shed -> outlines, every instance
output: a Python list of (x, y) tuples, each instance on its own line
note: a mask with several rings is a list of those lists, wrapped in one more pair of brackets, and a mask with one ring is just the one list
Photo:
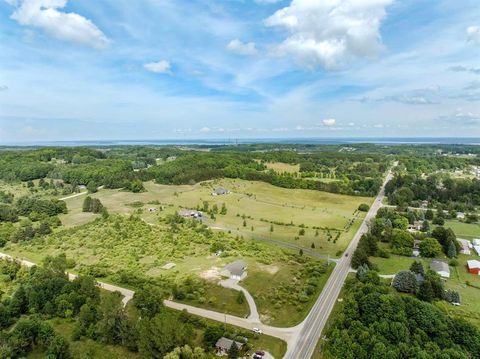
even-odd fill
[(450, 277), (450, 270), (448, 264), (442, 261), (433, 260), (430, 264), (430, 269), (440, 275), (441, 277), (448, 278)]

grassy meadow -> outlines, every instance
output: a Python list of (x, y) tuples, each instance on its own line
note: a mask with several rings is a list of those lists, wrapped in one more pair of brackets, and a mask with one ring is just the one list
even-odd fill
[[(313, 244), (317, 252), (334, 256), (339, 250), (343, 250), (347, 246), (364, 215), (356, 210), (361, 203), (371, 203), (371, 198), (348, 196), (310, 190), (280, 188), (261, 182), (224, 179), (224, 180), (205, 182), (200, 184), (175, 186), (159, 185), (152, 182), (145, 183), (146, 192), (140, 193), (133, 193), (117, 190), (101, 190), (91, 196), (100, 199), (110, 212), (125, 214), (140, 212), (143, 219), (152, 224), (158, 224), (158, 218), (182, 208), (191, 208), (202, 207), (204, 202), (208, 202), (210, 208), (215, 204), (220, 208), (224, 202), (228, 211), (226, 215), (216, 215), (216, 219), (208, 219), (207, 223), (214, 228), (234, 232), (247, 237), (271, 239), (293, 243), (310, 249)], [(70, 227), (86, 223), (99, 216), (81, 211), (84, 195), (65, 200), (70, 213), (60, 217), (65, 226)], [(231, 194), (220, 196), (212, 196), (211, 192), (218, 185), (230, 190)], [(163, 211), (149, 212), (150, 208), (163, 209)], [(300, 234), (303, 228), (304, 234)]]

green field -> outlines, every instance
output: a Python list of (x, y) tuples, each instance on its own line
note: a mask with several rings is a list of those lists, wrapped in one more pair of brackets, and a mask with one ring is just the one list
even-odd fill
[(265, 163), (265, 164), (267, 168), (279, 173), (285, 173), (283, 172), (290, 173), (298, 173), (300, 170), (300, 165), (296, 164), (294, 165), (286, 163), (280, 162), (267, 162), (269, 163)]
[[(136, 194), (118, 190), (102, 190), (92, 196), (100, 199), (110, 212), (126, 214), (140, 211), (143, 219), (153, 224), (158, 223), (158, 218), (182, 208), (194, 208), (202, 205), (205, 200), (211, 208), (215, 204), (220, 208), (224, 202), (228, 210), (226, 215), (217, 215), (215, 220), (208, 219), (207, 223), (214, 228), (234, 232), (247, 237), (272, 239), (291, 243), (308, 248), (314, 244), (317, 253), (335, 255), (340, 249), (344, 251), (365, 214), (356, 211), (360, 203), (372, 203), (371, 198), (340, 195), (317, 191), (279, 188), (262, 182), (223, 179), (194, 185), (171, 186), (155, 184), (151, 182), (145, 183), (146, 192)], [(69, 213), (60, 218), (66, 227), (87, 223), (99, 215), (80, 212), (84, 197), (80, 196), (66, 200)], [(228, 188), (232, 193), (222, 196), (211, 196), (212, 189), (218, 186)], [(149, 213), (148, 208), (163, 208), (164, 211)], [(135, 208), (131, 204), (141, 201), (140, 208)], [(299, 235), (303, 225), (305, 235)]]
[[(184, 224), (173, 229), (167, 224), (149, 225), (137, 217), (130, 217), (112, 214), (108, 220), (98, 220), (78, 227), (62, 230), (44, 238), (38, 238), (29, 242), (9, 243), (3, 250), (16, 257), (25, 258), (39, 264), (46, 255), (57, 255), (63, 253), (74, 260), (74, 266), (68, 270), (77, 273), (91, 274), (101, 280), (136, 290), (136, 282), (128, 278), (147, 278), (164, 287), (168, 294), (175, 285), (184, 295), (172, 299), (192, 305), (244, 317), (250, 313), (246, 302), (238, 303), (238, 292), (220, 286), (221, 272), (224, 266), (240, 258), (247, 262), (247, 282), (274, 291), (283, 284), (273, 280), (272, 269), (287, 275), (286, 281), (291, 282), (295, 277), (287, 277), (291, 273), (298, 276), (300, 284), (310, 278), (301, 271), (306, 267), (318, 263), (308, 258), (299, 258), (294, 254), (281, 248), (246, 239), (236, 239), (227, 234), (213, 232), (193, 221)], [(298, 304), (296, 310), (303, 314), (317, 297), (318, 291), (308, 294), (304, 301)], [(299, 296), (303, 293), (300, 286), (290, 291), (292, 296)], [(216, 255), (215, 250), (220, 246), (224, 249), (221, 255)], [(289, 318), (289, 320), (300, 320), (302, 315)], [(168, 264), (172, 264), (172, 268), (164, 268)], [(324, 274), (325, 281), (329, 274)]]
[(424, 258), (420, 258), (413, 259), (413, 258), (395, 255), (391, 255), (390, 258), (370, 257), (370, 261), (378, 267), (379, 274), (386, 275), (391, 275), (396, 273), (402, 270), (408, 270), (413, 262), (416, 260), (420, 260), (423, 264), (426, 269), (429, 267), (430, 260)]
[(475, 238), (480, 238), (480, 224), (476, 223), (477, 224), (472, 224), (461, 222), (457, 220), (447, 220), (445, 223), (445, 227), (451, 228), (455, 233), (458, 238), (468, 239), (471, 240)]
[[(301, 278), (300, 274), (296, 266), (288, 265), (264, 265), (256, 264), (249, 267), (250, 276), (245, 279), (242, 285), (251, 293), (255, 300), (263, 323), (280, 327), (288, 327), (296, 325), (304, 319), (315, 302), (311, 299), (306, 306), (299, 302), (300, 295), (290, 295), (296, 292), (300, 288), (305, 285), (305, 280)], [(311, 298), (316, 298), (320, 293), (329, 277), (329, 276), (335, 265), (330, 264), (325, 274), (316, 279), (317, 286)], [(301, 289), (298, 294), (302, 293)]]

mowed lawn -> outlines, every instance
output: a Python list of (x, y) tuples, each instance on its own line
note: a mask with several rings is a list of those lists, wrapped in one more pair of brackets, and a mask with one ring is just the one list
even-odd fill
[[(311, 248), (313, 243), (317, 252), (326, 254), (335, 255), (337, 251), (345, 249), (365, 214), (355, 211), (361, 203), (371, 204), (372, 198), (341, 195), (311, 190), (291, 189), (280, 188), (261, 182), (224, 179), (194, 185), (170, 186), (156, 184), (152, 182), (145, 183), (146, 192), (136, 194), (119, 190), (101, 190), (91, 196), (100, 199), (110, 212), (128, 214), (138, 210), (131, 203), (142, 202), (141, 210), (143, 219), (153, 224), (158, 223), (158, 216), (162, 216), (166, 213), (172, 213), (180, 208), (195, 208), (202, 205), (205, 200), (211, 208), (215, 203), (220, 209), (224, 202), (228, 210), (226, 215), (217, 215), (215, 220), (208, 220), (209, 225), (224, 230), (235, 232), (250, 237), (255, 236), (295, 243), (301, 246)], [(86, 223), (94, 219), (97, 215), (81, 212), (84, 195), (66, 200), (69, 212), (61, 218), (65, 226), (73, 226)], [(231, 193), (223, 196), (211, 196), (213, 188), (220, 186), (230, 189)], [(155, 213), (149, 213), (148, 208), (158, 208), (163, 207), (166, 211)], [(305, 234), (299, 235), (303, 225)], [(318, 232), (313, 227), (321, 228)], [(334, 242), (339, 232), (339, 238)], [(352, 225), (348, 224), (355, 219)]]
[(458, 238), (462, 238), (471, 240), (476, 238), (480, 238), (480, 224), (476, 223), (472, 224), (461, 222), (457, 220), (449, 220), (445, 222), (445, 227), (450, 228), (454, 231)]
[[(471, 274), (467, 271), (467, 260), (474, 259), (480, 260), (480, 256), (470, 255), (459, 255), (458, 258), (459, 265), (455, 267), (450, 266), (450, 270), (451, 274), (450, 278), (445, 281), (445, 288), (455, 290), (459, 292), (461, 299), (461, 307), (455, 307), (449, 304), (445, 306), (440, 303), (440, 307), (445, 311), (453, 315), (464, 317), (480, 327), (480, 276)], [(414, 260), (412, 258), (393, 255), (387, 259), (384, 258), (370, 257), (371, 262), (377, 265), (380, 274), (395, 274), (402, 270), (408, 270)], [(429, 267), (430, 259), (422, 258), (418, 258), (423, 264), (426, 271)]]

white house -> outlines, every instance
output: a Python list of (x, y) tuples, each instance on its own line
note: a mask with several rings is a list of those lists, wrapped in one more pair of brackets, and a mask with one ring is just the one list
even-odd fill
[(449, 278), (450, 276), (450, 270), (448, 264), (442, 261), (433, 260), (430, 264), (430, 269), (438, 274), (442, 277), (445, 278)]

